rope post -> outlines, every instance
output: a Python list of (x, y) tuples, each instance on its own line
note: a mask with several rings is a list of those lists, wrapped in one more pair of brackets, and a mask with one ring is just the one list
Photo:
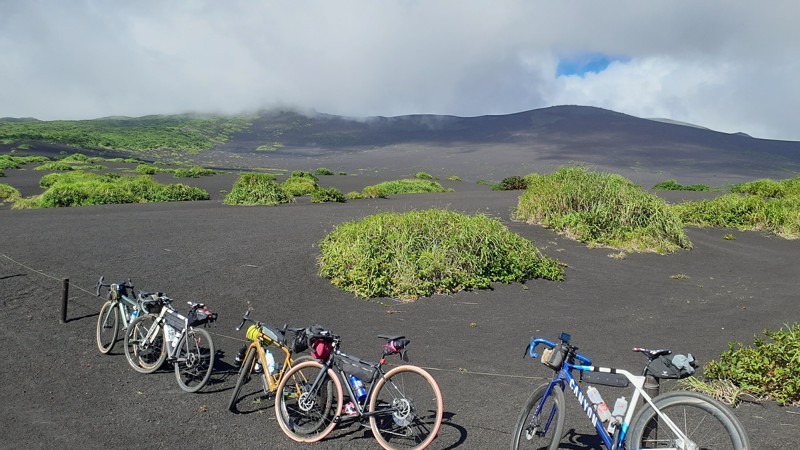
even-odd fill
[(69, 279), (65, 277), (62, 281), (62, 295), (61, 310), (61, 314), (60, 323), (62, 324), (66, 323), (68, 298), (69, 288)]

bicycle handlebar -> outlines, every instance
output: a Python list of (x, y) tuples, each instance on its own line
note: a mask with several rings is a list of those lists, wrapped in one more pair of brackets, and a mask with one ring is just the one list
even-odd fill
[[(96, 294), (99, 298), (100, 294), (100, 287), (109, 287), (113, 284), (109, 283), (109, 284), (104, 283), (104, 276), (101, 276), (95, 286), (96, 290)], [(127, 282), (123, 281), (116, 284), (125, 288), (129, 288), (133, 291), (134, 287), (132, 280), (129, 278)]]
[[(537, 346), (541, 344), (548, 347), (552, 349), (555, 348), (556, 344), (546, 339), (540, 338), (532, 338), (532, 339), (527, 348), (527, 354), (533, 358), (537, 358), (540, 356), (535, 350)], [(577, 353), (573, 351), (572, 353), (576, 359), (585, 364), (589, 365), (593, 362), (589, 358)]]

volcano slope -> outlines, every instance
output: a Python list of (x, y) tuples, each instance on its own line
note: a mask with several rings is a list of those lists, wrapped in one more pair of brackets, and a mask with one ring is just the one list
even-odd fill
[[(752, 342), (753, 334), (800, 320), (796, 288), (800, 241), (788, 241), (754, 232), (714, 229), (688, 230), (695, 248), (669, 255), (631, 254), (625, 259), (609, 259), (610, 249), (591, 249), (539, 227), (509, 220), (520, 192), (496, 192), (473, 181), (442, 183), (456, 192), (351, 201), (344, 204), (312, 204), (305, 199), (278, 207), (238, 207), (222, 205), (220, 190), (231, 188), (233, 175), (200, 179), (214, 195), (211, 201), (31, 210), (0, 210), (3, 238), (0, 260), (0, 359), (0, 381), (7, 394), (1, 408), (3, 448), (214, 447), (306, 448), (289, 442), (275, 423), (271, 399), (260, 399), (254, 382), (239, 406), (247, 413), (234, 415), (225, 409), (236, 377), (232, 362), (245, 334), (234, 330), (247, 307), (253, 316), (276, 326), (322, 324), (344, 337), (343, 351), (373, 360), (379, 358), (380, 333), (399, 333), (411, 337), (410, 361), (430, 370), (443, 390), (446, 420), (433, 448), (506, 448), (518, 414), (533, 387), (550, 374), (539, 362), (521, 358), (532, 335), (553, 339), (564, 330), (596, 364), (638, 371), (645, 361), (631, 347), (667, 347), (679, 353), (692, 352), (701, 363), (715, 358), (731, 341)], [(436, 296), (406, 303), (389, 299), (363, 300), (341, 291), (317, 275), (316, 244), (337, 224), (380, 212), (433, 208), (492, 215), (567, 266), (565, 282), (535, 280), (524, 284), (494, 285), (495, 289)], [(101, 274), (111, 281), (132, 277), (138, 289), (164, 290), (181, 305), (190, 300), (204, 302), (221, 314), (219, 322), (209, 329), (221, 354), (211, 383), (198, 394), (183, 394), (168, 367), (148, 376), (132, 371), (121, 352), (121, 341), (111, 355), (99, 355), (94, 342), (96, 315), (103, 301), (90, 292)], [(741, 405), (734, 411), (748, 430), (754, 449), (793, 448), (800, 429), (798, 409), (767, 402)], [(367, 428), (343, 424), (315, 449), (376, 448)], [(585, 449), (598, 447), (576, 402), (570, 401), (564, 448)], [(381, 182), (381, 175), (323, 177), (323, 183), (347, 190)], [(58, 323), (61, 278), (71, 279), (69, 322)], [(601, 389), (607, 402), (625, 393)], [(312, 159), (313, 167), (327, 165)], [(722, 239), (730, 232), (736, 240)]]

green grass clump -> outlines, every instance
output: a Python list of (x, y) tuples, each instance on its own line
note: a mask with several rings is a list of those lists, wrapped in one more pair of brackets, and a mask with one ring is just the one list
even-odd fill
[(345, 197), (347, 200), (362, 199), (366, 197), (360, 192), (356, 191), (351, 191), (346, 194)]
[(326, 168), (319, 168), (315, 170), (314, 174), (318, 176), (327, 176), (334, 175), (334, 172)]
[(376, 185), (365, 187), (363, 191), (366, 197), (373, 198), (383, 198), (389, 195), (400, 194), (431, 193), (450, 192), (454, 190), (445, 188), (437, 182), (429, 180), (413, 179), (403, 179), (380, 183)]
[(782, 198), (800, 195), (800, 177), (791, 178), (779, 181), (775, 181), (770, 179), (763, 179), (734, 185), (731, 189), (731, 193), (738, 193), (754, 195), (766, 198)]
[(297, 171), (293, 171), (290, 176), (290, 178), (306, 178), (311, 179), (315, 181), (318, 181), (318, 179), (315, 175), (310, 172), (306, 171), (299, 170)]
[(691, 243), (686, 236), (681, 220), (664, 201), (619, 175), (591, 172), (579, 167), (566, 167), (548, 176), (539, 175), (526, 177), (529, 189), (521, 195), (514, 215), (516, 219), (546, 226), (592, 246), (605, 246), (628, 251), (652, 251), (663, 253), (691, 247)]
[(492, 186), (492, 190), (498, 191), (515, 190), (523, 190), (527, 188), (527, 182), (525, 178), (518, 176), (513, 176), (504, 178), (501, 182)]
[(45, 163), (51, 161), (46, 156), (19, 156), (8, 154), (2, 154), (0, 157), (0, 170), (5, 169), (19, 169), (22, 165), (30, 163)]
[(109, 182), (118, 180), (121, 176), (117, 174), (106, 174), (100, 175), (91, 173), (87, 173), (80, 170), (74, 170), (76, 171), (56, 172), (43, 176), (40, 180), (39, 185), (43, 188), (47, 189), (57, 183), (72, 183), (92, 180), (105, 181)]
[(459, 176), (453, 175), (446, 178), (447, 181), (454, 181), (461, 182), (462, 180)]
[(489, 287), (492, 282), (521, 282), (534, 278), (563, 279), (563, 269), (556, 260), (543, 256), (532, 242), (511, 232), (497, 220), (483, 215), (468, 215), (444, 210), (432, 209), (402, 213), (382, 213), (339, 225), (321, 241), (319, 263), (321, 276), (330, 279), (335, 286), (365, 298), (385, 296), (410, 299), (434, 294)]
[(173, 169), (173, 173), (175, 178), (198, 178), (204, 176), (212, 176), (218, 174), (219, 172), (212, 169), (205, 168), (200, 166), (193, 166), (195, 167)]
[(288, 193), (293, 196), (302, 196), (311, 194), (318, 189), (316, 178), (314, 178), (303, 176), (291, 176), (281, 184), (281, 187)]
[(729, 343), (729, 349), (721, 354), (719, 358), (708, 363), (704, 369), (705, 377), (716, 380), (729, 380), (747, 392), (757, 396), (770, 398), (781, 404), (800, 404), (800, 323), (794, 323), (776, 331), (764, 330), (765, 339), (755, 335), (753, 346), (745, 346), (740, 343)]
[(337, 202), (343, 203), (347, 201), (343, 193), (337, 188), (332, 187), (330, 188), (319, 188), (311, 193), (311, 201), (314, 203)]
[(679, 184), (675, 179), (671, 179), (659, 183), (653, 186), (653, 190), (661, 190), (684, 191), (710, 191), (710, 187), (704, 184), (684, 185)]
[(108, 169), (108, 167), (103, 165), (95, 164), (71, 164), (73, 168), (73, 170), (104, 170)]
[(88, 163), (92, 163), (100, 160), (103, 158), (92, 158), (80, 153), (75, 153), (61, 159), (62, 162), (69, 162)]
[(13, 201), (20, 196), (20, 192), (15, 188), (9, 185), (4, 183), (0, 183), (0, 204), (7, 200)]
[(71, 171), (75, 169), (73, 165), (59, 161), (53, 161), (42, 164), (33, 170), (50, 171)]
[(416, 173), (415, 172), (414, 178), (422, 180), (434, 180), (434, 177), (426, 172), (421, 171)]
[(163, 185), (156, 182), (148, 176), (137, 176), (99, 175), (81, 172), (77, 172), (71, 176), (59, 178), (52, 182), (45, 192), (40, 195), (25, 199), (19, 199), (14, 205), (14, 209), (82, 206), (106, 204), (139, 203), (177, 201), (205, 200), (209, 199), (209, 194), (202, 189), (179, 184)]
[(277, 183), (274, 175), (265, 173), (243, 173), (238, 177), (231, 190), (226, 196), (224, 200), (224, 204), (235, 205), (275, 205), (285, 203), (293, 202), (294, 198), (288, 193)]
[(715, 199), (681, 203), (673, 206), (673, 210), (678, 214), (685, 224), (700, 227), (713, 227), (736, 228), (740, 230), (752, 230), (769, 231), (778, 236), (790, 239), (800, 238), (800, 196), (783, 197), (772, 199), (768, 199), (755, 195), (728, 194)]

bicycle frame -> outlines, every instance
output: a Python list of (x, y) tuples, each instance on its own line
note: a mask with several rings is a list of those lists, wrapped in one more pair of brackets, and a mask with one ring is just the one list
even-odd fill
[[(278, 380), (282, 379), (283, 375), (291, 368), (294, 362), (291, 356), (291, 351), (285, 346), (280, 344), (264, 334), (259, 332), (259, 339), (250, 343), (246, 355), (252, 350), (256, 351), (257, 356), (262, 368), (262, 375), (266, 380), (269, 391), (274, 392), (278, 386)], [(278, 348), (284, 352), (285, 356), (281, 369), (277, 372), (277, 376), (269, 373), (267, 360), (265, 346), (273, 346)], [(252, 373), (254, 364), (248, 370)], [(262, 344), (262, 340), (267, 341)]]
[[(569, 389), (578, 401), (587, 417), (594, 427), (607, 449), (617, 450), (627, 437), (627, 432), (637, 404), (640, 397), (645, 400), (670, 429), (684, 442), (690, 442), (686, 435), (666, 416), (662, 414), (653, 402), (651, 397), (643, 389), (646, 376), (636, 376), (625, 370), (593, 366), (590, 359), (575, 353), (575, 357), (585, 364), (575, 364), (564, 361), (561, 367), (550, 382), (541, 402), (537, 407), (536, 414), (541, 413), (542, 407), (554, 388)], [(634, 392), (623, 420), (613, 438), (606, 430), (604, 424), (595, 413), (593, 405), (572, 374), (572, 370), (601, 372), (619, 374), (625, 376), (634, 388)], [(530, 344), (529, 352), (533, 358), (538, 357), (534, 350), (536, 344), (542, 344), (554, 349), (556, 344), (547, 340), (537, 338)], [(552, 412), (545, 427), (550, 427), (553, 416)]]
[[(334, 364), (335, 359), (343, 357), (354, 358), (342, 352), (338, 348), (334, 348), (332, 356), (323, 365), (323, 370), (321, 370), (309, 389), (310, 392), (315, 392), (319, 389), (328, 369), (332, 369), (339, 377), (342, 383), (346, 388), (347, 392), (356, 408), (357, 413), (354, 417), (361, 418), (367, 418), (371, 416), (387, 413), (385, 409), (371, 412), (366, 411), (367, 406), (375, 392), (376, 381), (381, 377), (386, 376), (382, 368), (383, 362), (379, 362), (377, 365), (369, 364), (373, 369), (371, 378), (363, 381), (370, 385), (362, 405), (357, 399), (357, 396), (352, 387), (349, 381), (347, 373), (341, 368)], [(341, 421), (341, 415), (333, 420), (337, 422)], [(362, 362), (359, 358), (355, 358)]]

